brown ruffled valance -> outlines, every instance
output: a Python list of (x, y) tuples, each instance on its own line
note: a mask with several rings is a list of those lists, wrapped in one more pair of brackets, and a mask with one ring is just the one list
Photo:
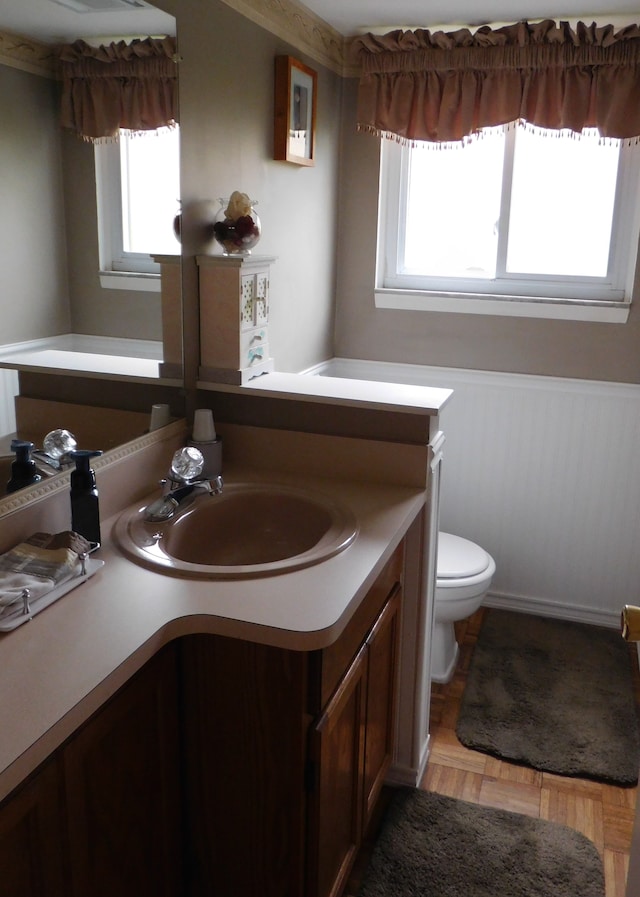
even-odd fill
[(119, 130), (144, 131), (175, 125), (178, 120), (178, 84), (175, 40), (171, 37), (138, 39), (129, 42), (121, 41), (105, 46), (93, 47), (81, 40), (60, 48), (59, 55), (62, 79), (61, 124), (75, 131), (86, 140), (117, 139)]
[(358, 103), (358, 129), (406, 141), (446, 142), (463, 140), (485, 128), (520, 121), (543, 128), (579, 132), (587, 128), (597, 128), (603, 137), (634, 138), (640, 135), (640, 27), (634, 24), (617, 31), (610, 25), (601, 27), (579, 23), (574, 30), (568, 23), (548, 20), (535, 24), (524, 22), (493, 29), (486, 25), (474, 33), (464, 28), (453, 32), (395, 31), (383, 36), (370, 34), (355, 38), (351, 49), (362, 66)]

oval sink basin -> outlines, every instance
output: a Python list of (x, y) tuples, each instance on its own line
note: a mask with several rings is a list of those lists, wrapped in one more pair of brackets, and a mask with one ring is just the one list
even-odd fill
[(242, 484), (226, 484), (221, 494), (211, 496), (202, 494), (186, 502), (169, 521), (158, 523), (145, 520), (144, 506), (126, 510), (116, 523), (115, 536), (122, 549), (132, 560), (165, 573), (199, 578), (224, 579), (273, 575), (316, 564), (340, 552), (352, 542), (357, 532), (357, 523), (351, 511), (326, 496), (282, 485)]

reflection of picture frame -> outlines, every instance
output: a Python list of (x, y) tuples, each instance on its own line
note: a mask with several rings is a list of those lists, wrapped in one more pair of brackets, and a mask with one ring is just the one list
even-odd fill
[(274, 159), (288, 161), (300, 165), (313, 166), (315, 162), (315, 141), (317, 72), (290, 56), (278, 56), (275, 60), (274, 146)]

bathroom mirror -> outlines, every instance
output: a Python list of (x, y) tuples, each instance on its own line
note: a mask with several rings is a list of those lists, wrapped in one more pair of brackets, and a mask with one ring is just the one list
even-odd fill
[[(0, 16), (0, 111), (4, 127), (0, 143), (0, 167), (3, 172), (3, 207), (0, 211), (0, 259), (4, 276), (0, 304), (3, 321), (0, 354), (19, 345), (22, 352), (41, 345), (36, 341), (62, 336), (62, 348), (72, 348), (79, 365), (60, 363), (71, 376), (83, 376), (85, 362), (78, 356), (92, 354), (100, 356), (92, 378), (100, 377), (100, 358), (104, 358), (109, 408), (131, 410), (128, 376), (112, 375), (123, 358), (131, 358), (134, 382), (153, 386), (154, 376), (177, 398), (170, 403), (173, 416), (181, 416), (182, 356), (181, 339), (170, 365), (154, 364), (163, 361), (162, 297), (159, 279), (147, 278), (148, 289), (117, 289), (99, 276), (95, 146), (60, 128), (58, 88), (46, 47), (82, 39), (92, 43), (106, 43), (136, 36), (177, 34), (174, 17), (140, 0), (3, 0)], [(18, 376), (9, 368), (0, 368), (0, 456), (7, 455), (13, 395)], [(60, 354), (57, 345), (41, 366), (18, 368), (50, 384), (44, 391), (69, 402), (68, 377), (52, 373)], [(179, 246), (176, 242), (173, 316), (181, 334)], [(122, 443), (133, 437), (129, 428), (122, 428)], [(0, 516), (5, 504), (0, 497)], [(134, 435), (143, 435), (144, 425)], [(164, 396), (152, 401), (168, 401)]]

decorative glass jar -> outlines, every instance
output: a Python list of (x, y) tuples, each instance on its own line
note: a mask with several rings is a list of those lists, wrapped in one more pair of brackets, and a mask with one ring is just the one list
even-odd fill
[(213, 232), (216, 241), (222, 246), (224, 255), (249, 255), (254, 246), (258, 243), (261, 233), (261, 225), (260, 220), (254, 208), (257, 203), (249, 199), (247, 195), (235, 191), (229, 199), (219, 199), (221, 206), (215, 217)]

